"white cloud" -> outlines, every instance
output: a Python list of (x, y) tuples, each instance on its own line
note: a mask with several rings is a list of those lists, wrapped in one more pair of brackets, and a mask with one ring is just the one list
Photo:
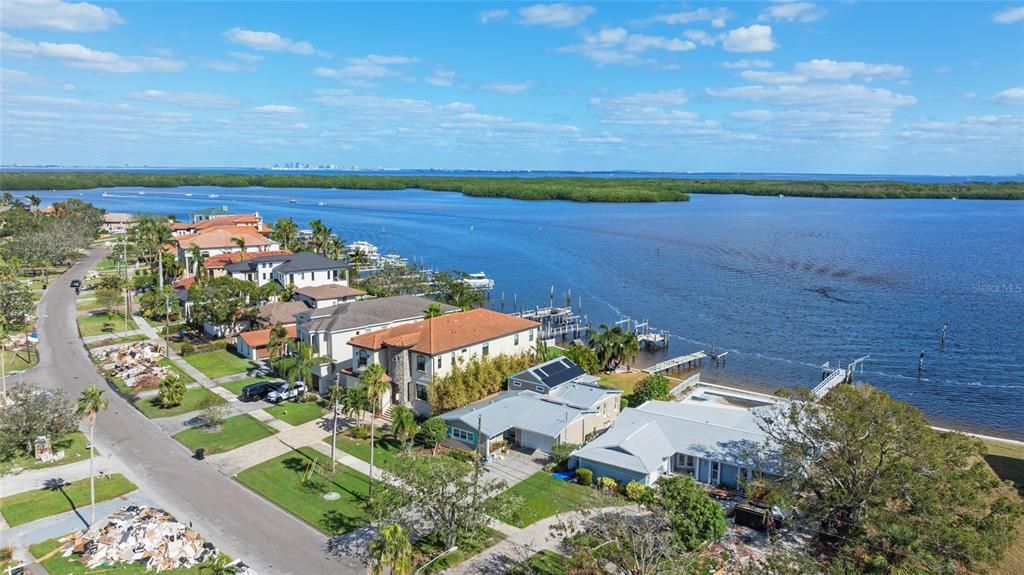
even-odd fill
[(595, 34), (584, 34), (584, 44), (564, 47), (558, 51), (569, 53), (578, 53), (602, 66), (612, 64), (638, 65), (643, 64), (658, 64), (654, 60), (642, 57), (643, 53), (651, 49), (659, 49), (672, 52), (690, 51), (696, 48), (696, 44), (690, 40), (632, 33), (621, 27), (617, 28), (603, 28)]
[(408, 75), (408, 66), (418, 63), (418, 58), (400, 55), (383, 55), (371, 54), (364, 57), (354, 57), (346, 58), (343, 65), (338, 68), (319, 67), (314, 69), (313, 74), (322, 77), (337, 78), (350, 85), (362, 87), (371, 87), (376, 86), (378, 81), (388, 78)]
[(681, 106), (688, 102), (688, 96), (684, 90), (678, 89), (653, 92), (643, 92), (607, 98), (591, 98), (589, 103), (593, 106), (608, 106), (642, 108), (668, 106)]
[(712, 46), (716, 43), (716, 39), (707, 32), (703, 30), (690, 29), (683, 32), (683, 35), (690, 40), (700, 45)]
[(813, 109), (852, 109), (891, 110), (915, 104), (917, 99), (910, 95), (897, 94), (885, 89), (874, 89), (858, 84), (818, 84), (797, 86), (788, 85), (780, 86), (764, 86), (756, 85), (722, 89), (707, 88), (706, 92), (711, 96), (744, 100), (786, 107)]
[(574, 26), (582, 22), (596, 11), (592, 6), (561, 3), (553, 4), (537, 4), (518, 9), (518, 13), (524, 25), (539, 25), (551, 27), (567, 27)]
[(723, 47), (729, 52), (765, 52), (774, 50), (777, 46), (772, 37), (772, 26), (755, 24), (747, 27), (736, 28), (722, 35)]
[(229, 51), (228, 54), (232, 57), (240, 60), (244, 62), (252, 64), (260, 62), (265, 59), (263, 56), (244, 52), (234, 51)]
[(276, 104), (269, 104), (255, 107), (254, 106), (251, 110), (255, 112), (273, 114), (294, 114), (302, 111), (298, 108), (293, 106)]
[(197, 59), (193, 61), (198, 67), (223, 72), (236, 72), (244, 70), (251, 70), (254, 68), (248, 68), (237, 62), (233, 61), (213, 59), (214, 60), (201, 59)]
[(456, 75), (454, 71), (443, 68), (437, 68), (428, 76), (423, 80), (428, 84), (441, 87), (451, 86), (453, 83)]
[(810, 78), (832, 80), (846, 80), (856, 76), (868, 78), (901, 78), (909, 75), (910, 70), (904, 66), (893, 64), (874, 64), (856, 61), (850, 61), (844, 62), (825, 59), (816, 59), (806, 62), (797, 63), (794, 67), (795, 71)]
[(751, 110), (739, 111), (728, 114), (733, 118), (746, 121), (765, 122), (772, 119), (777, 115), (773, 112), (768, 110), (756, 109)]
[(596, 112), (601, 123), (632, 128), (647, 142), (653, 142), (658, 136), (694, 138), (701, 138), (713, 135), (720, 136), (722, 131), (718, 122), (702, 118), (698, 113), (680, 108), (689, 100), (684, 90), (666, 90), (664, 91), (639, 93), (605, 98), (593, 98), (588, 102)]
[(1002, 91), (995, 95), (994, 99), (997, 103), (1015, 105), (1020, 105), (1024, 104), (1024, 87), (1014, 87)]
[(731, 62), (724, 62), (721, 64), (724, 68), (731, 69), (758, 69), (769, 68), (773, 65), (771, 61), (762, 59), (743, 59)]
[(1024, 6), (1020, 6), (1018, 7), (1010, 8), (994, 13), (992, 17), (993, 22), (1001, 24), (1010, 24), (1024, 21)]
[(2, 22), (3, 28), (14, 29), (43, 29), (70, 32), (81, 32), (105, 30), (116, 24), (125, 22), (114, 9), (101, 7), (85, 2), (70, 3), (59, 0), (4, 0)]
[(509, 10), (505, 9), (493, 9), (484, 11), (479, 14), (480, 23), (489, 23), (501, 20), (505, 18), (509, 15)]
[(249, 30), (235, 27), (224, 32), (223, 35), (230, 41), (256, 50), (276, 52), (287, 52), (304, 55), (314, 54), (316, 50), (311, 43), (304, 41), (296, 41), (282, 36), (274, 32)]
[(79, 44), (41, 42), (37, 43), (14, 37), (4, 32), (0, 32), (0, 46), (4, 53), (17, 57), (26, 58), (41, 57), (56, 60), (66, 66), (105, 72), (122, 73), (131, 73), (147, 71), (179, 71), (187, 66), (183, 61), (157, 57), (125, 56), (111, 52), (94, 50)]
[(826, 15), (827, 11), (810, 2), (802, 2), (782, 1), (776, 3), (764, 11), (759, 15), (759, 19), (763, 21), (783, 21), (788, 22), (797, 21), (803, 23), (812, 22)]
[(471, 112), (476, 110), (476, 106), (470, 103), (458, 102), (452, 102), (443, 106), (438, 107), (443, 110), (447, 110), (459, 112)]
[(501, 82), (496, 83), (483, 84), (482, 89), (486, 91), (498, 93), (506, 95), (518, 95), (528, 90), (533, 86), (533, 82), (521, 82), (517, 83)]
[(903, 126), (899, 133), (899, 137), (913, 144), (915, 150), (922, 151), (934, 150), (945, 152), (959, 157), (966, 153), (971, 155), (983, 154), (987, 159), (997, 153), (1004, 153), (1016, 166), (1020, 166), (1020, 142), (1024, 140), (1024, 115), (983, 115), (968, 117), (958, 121), (943, 121), (927, 120), (910, 123)]
[(71, 83), (66, 83), (61, 86), (62, 90), (69, 92), (73, 92), (77, 89), (75, 85)]
[(772, 84), (795, 84), (807, 82), (807, 77), (801, 75), (784, 72), (773, 72), (745, 70), (740, 73), (741, 77), (752, 82)]
[(667, 14), (657, 15), (649, 19), (650, 21), (659, 22), (667, 24), (688, 24), (694, 22), (707, 21), (711, 22), (713, 27), (720, 28), (725, 26), (727, 20), (733, 17), (733, 13), (728, 8), (718, 8), (714, 9), (706, 8), (700, 8), (692, 11), (680, 12)]
[(171, 92), (152, 89), (142, 92), (131, 93), (129, 97), (136, 100), (164, 103), (186, 108), (216, 109), (221, 108), (229, 108), (237, 106), (239, 102), (234, 98), (225, 95), (208, 93), (186, 92)]

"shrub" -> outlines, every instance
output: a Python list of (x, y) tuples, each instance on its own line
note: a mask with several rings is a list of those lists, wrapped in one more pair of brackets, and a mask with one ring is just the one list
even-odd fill
[(454, 460), (466, 463), (473, 463), (477, 458), (476, 452), (462, 449), (451, 449), (445, 453)]
[(365, 439), (369, 438), (370, 434), (370, 430), (369, 425), (365, 424), (360, 424), (351, 428), (350, 434), (353, 438), (358, 439)]
[(184, 356), (192, 354), (196, 352), (196, 347), (191, 343), (187, 342), (182, 344), (180, 351), (180, 355), (184, 357)]
[(168, 376), (160, 384), (158, 396), (158, 400), (161, 406), (165, 408), (170, 408), (178, 406), (183, 402), (186, 391), (186, 385), (176, 376)]
[(611, 494), (617, 493), (619, 486), (618, 482), (614, 479), (610, 477), (600, 477), (598, 483), (599, 489), (604, 492)]
[(572, 452), (576, 450), (579, 446), (575, 444), (567, 443), (562, 443), (554, 446), (551, 451), (551, 458), (552, 462), (556, 468), (564, 468), (565, 465)]
[(630, 406), (630, 403), (628, 399), (624, 395), (620, 397), (620, 412)]
[(578, 484), (585, 486), (589, 486), (593, 485), (593, 474), (592, 470), (584, 468), (577, 469), (577, 480)]
[(458, 408), (500, 391), (507, 377), (523, 370), (535, 364), (531, 353), (521, 355), (495, 355), (483, 357), (474, 356), (467, 362), (455, 364), (445, 376), (434, 378), (428, 388), (429, 400), (436, 414)]
[(631, 403), (638, 405), (650, 400), (665, 400), (669, 399), (669, 380), (665, 377), (661, 375), (649, 375), (636, 383), (630, 399)]
[(198, 407), (201, 411), (202, 427), (209, 429), (219, 427), (223, 422), (227, 415), (229, 409), (227, 404), (218, 400), (219, 396), (208, 396), (201, 401)]
[(420, 431), (420, 435), (425, 445), (433, 450), (446, 438), (448, 431), (447, 425), (444, 420), (439, 417), (432, 417), (422, 424)]
[(636, 481), (630, 481), (625, 487), (625, 497), (631, 501), (637, 502), (641, 500), (647, 489), (646, 486)]

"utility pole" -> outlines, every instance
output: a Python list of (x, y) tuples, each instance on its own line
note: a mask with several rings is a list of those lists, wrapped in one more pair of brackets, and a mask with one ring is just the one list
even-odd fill
[(339, 393), (338, 382), (336, 382), (333, 389), (334, 401), (334, 408), (332, 430), (331, 459), (332, 465), (332, 478), (336, 468), (336, 461), (335, 457), (336, 447), (337, 423), (338, 415), (338, 400)]
[[(479, 452), (475, 465), (473, 487), (473, 509), (476, 509), (479, 489), (479, 482), (480, 472), (483, 465), (483, 457)], [(478, 422), (476, 439), (477, 445), (477, 450), (480, 451), (482, 426), (482, 415), (478, 415)], [(483, 443), (484, 447), (483, 452), (486, 453), (486, 442)]]

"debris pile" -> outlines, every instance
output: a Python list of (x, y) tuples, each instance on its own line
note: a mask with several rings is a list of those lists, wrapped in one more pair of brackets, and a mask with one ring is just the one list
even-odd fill
[(188, 568), (216, 556), (219, 552), (212, 544), (204, 541), (197, 533), (165, 511), (149, 507), (127, 506), (116, 511), (106, 519), (96, 524), (86, 532), (77, 532), (68, 537), (68, 545), (63, 554), (64, 558), (79, 553), (81, 562), (91, 569), (96, 567), (124, 563), (139, 563), (149, 570), (162, 571), (181, 568)]
[(100, 364), (103, 371), (107, 374), (121, 379), (127, 387), (140, 389), (157, 387), (163, 379), (172, 373), (170, 369), (159, 364), (162, 358), (160, 346), (147, 342), (139, 342), (118, 347), (110, 350), (97, 352), (94, 356)]

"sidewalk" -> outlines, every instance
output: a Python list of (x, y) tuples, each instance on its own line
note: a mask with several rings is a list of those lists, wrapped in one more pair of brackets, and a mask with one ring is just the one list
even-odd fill
[[(52, 479), (61, 478), (68, 482), (89, 478), (89, 460), (87, 459), (67, 464), (34, 470), (29, 470), (13, 475), (7, 475), (0, 478), (0, 492), (5, 496), (23, 492), (41, 489)], [(95, 469), (97, 476), (102, 472), (109, 474), (116, 473), (123, 473), (123, 471), (110, 454), (102, 450), (99, 456), (95, 457)]]

